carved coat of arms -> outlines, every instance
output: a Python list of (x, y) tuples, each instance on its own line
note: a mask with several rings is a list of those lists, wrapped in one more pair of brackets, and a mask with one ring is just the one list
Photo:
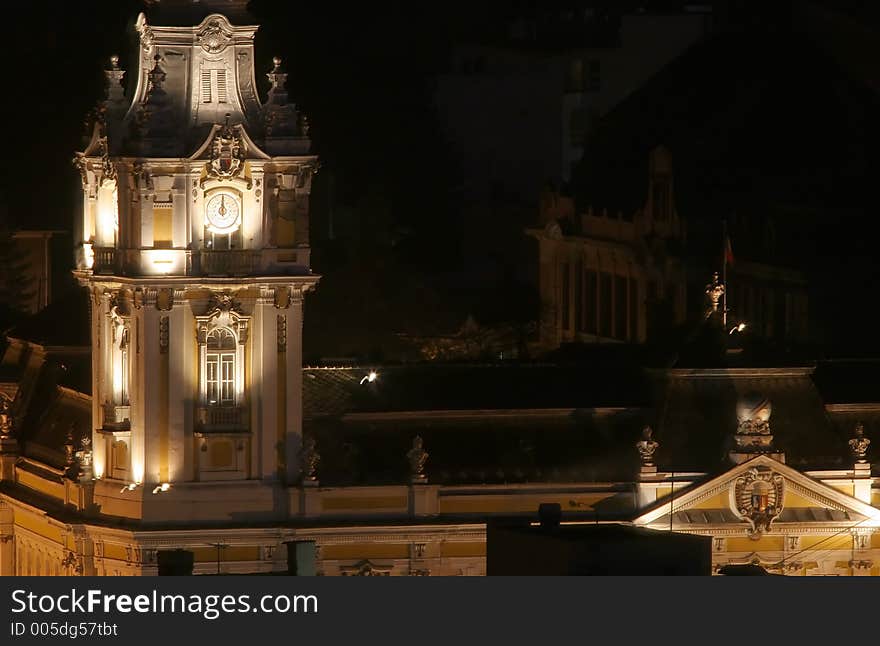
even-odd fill
[(211, 156), (209, 170), (210, 176), (222, 179), (227, 179), (237, 176), (241, 170), (245, 156), (245, 146), (235, 128), (231, 127), (228, 123), (215, 135), (211, 145)]
[(784, 491), (784, 478), (779, 474), (766, 467), (753, 467), (737, 479), (731, 491), (731, 506), (735, 514), (750, 524), (748, 532), (749, 536), (756, 540), (769, 530), (772, 522), (779, 516), (783, 509)]

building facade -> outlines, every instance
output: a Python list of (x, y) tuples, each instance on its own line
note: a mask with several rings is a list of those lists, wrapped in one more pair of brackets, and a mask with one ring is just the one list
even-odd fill
[[(157, 575), (163, 551), (191, 551), (196, 574), (288, 572), (288, 554), (307, 555), (322, 575), (485, 575), (486, 521), (493, 517), (532, 517), (541, 503), (559, 503), (565, 522), (617, 523), (713, 536), (713, 565), (753, 561), (785, 574), (880, 574), (880, 498), (870, 460), (870, 438), (879, 430), (880, 405), (868, 397), (858, 401), (828, 400), (816, 385), (813, 368), (733, 368), (648, 371), (616, 354), (582, 365), (525, 364), (302, 368), (303, 299), (319, 280), (308, 267), (308, 184), (318, 162), (309, 151), (307, 124), (287, 98), (280, 60), (269, 70), (270, 96), (259, 102), (254, 81), (253, 27), (240, 19), (243, 2), (162, 3), (205, 11), (190, 23), (139, 18), (139, 67), (130, 100), (124, 98), (117, 60), (107, 70), (108, 89), (87, 148), (76, 157), (83, 184), (76, 274), (85, 296), (78, 305), (50, 306), (13, 334), (0, 368), (0, 575)], [(679, 236), (673, 211), (663, 225)], [(646, 290), (647, 276), (625, 282)]]
[[(641, 205), (632, 212), (589, 207), (579, 213), (573, 199), (553, 190), (544, 193), (537, 227), (526, 230), (538, 243), (540, 308), (540, 347), (554, 349), (565, 343), (642, 343), (685, 323), (689, 317), (700, 316), (705, 305), (704, 282), (696, 281), (707, 274), (705, 240), (689, 241), (687, 219), (678, 212), (672, 154), (665, 146), (658, 146), (649, 153)], [(727, 309), (732, 325), (746, 321), (750, 333), (763, 339), (788, 343), (809, 341), (808, 285), (803, 273), (759, 256), (758, 260), (731, 257), (727, 269)], [(730, 224), (731, 239), (751, 242), (757, 237), (766, 254), (772, 255), (774, 229), (765, 226), (762, 235), (754, 235), (755, 224), (741, 217)], [(714, 269), (720, 268), (723, 237), (720, 233), (712, 242)]]

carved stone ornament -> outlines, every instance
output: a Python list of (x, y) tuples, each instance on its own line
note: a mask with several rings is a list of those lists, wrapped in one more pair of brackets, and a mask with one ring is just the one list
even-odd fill
[(242, 313), (240, 305), (228, 291), (223, 293), (212, 293), (211, 298), (211, 304), (206, 314), (196, 316), (197, 340), (200, 345), (206, 344), (208, 334), (217, 328), (228, 328), (236, 334), (239, 345), (245, 345), (248, 339), (250, 318)]
[(410, 468), (410, 476), (413, 481), (418, 482), (422, 482), (426, 480), (424, 472), (424, 467), (429, 455), (424, 449), (423, 444), (423, 439), (418, 435), (413, 439), (412, 448), (406, 453)]
[(286, 352), (287, 346), (287, 317), (284, 315), (277, 315), (277, 349), (279, 353)]
[(78, 477), (80, 482), (88, 482), (94, 479), (93, 468), (93, 461), (92, 440), (88, 435), (81, 439), (80, 443), (81, 449), (74, 452), (74, 459), (73, 466), (78, 468), (74, 477)]
[(648, 466), (654, 466), (653, 457), (656, 450), (659, 446), (659, 443), (652, 439), (653, 432), (650, 426), (646, 426), (643, 430), (642, 435), (642, 439), (636, 443), (636, 447), (643, 465)]
[(208, 176), (216, 179), (227, 180), (238, 176), (243, 168), (246, 151), (246, 147), (240, 135), (240, 126), (229, 126), (228, 117), (222, 129), (215, 134), (211, 144), (211, 155), (208, 170)]
[(155, 38), (155, 34), (150, 26), (147, 22), (145, 17), (142, 13), (135, 26), (138, 33), (139, 33), (141, 46), (145, 53), (149, 53), (153, 46)]
[(161, 316), (159, 322), (159, 349), (161, 354), (167, 354), (169, 346), (169, 316)]
[(313, 435), (306, 435), (303, 440), (303, 443), (299, 453), (303, 482), (317, 482), (317, 467), (320, 461), (320, 455), (317, 450), (316, 442)]
[(712, 282), (707, 285), (705, 291), (711, 308), (710, 312), (717, 312), (718, 310), (720, 301), (726, 289), (720, 279), (718, 272), (714, 272)]
[(860, 422), (858, 422), (854, 430), (854, 437), (850, 439), (848, 443), (852, 456), (860, 463), (866, 462), (867, 449), (871, 442), (872, 441), (864, 436), (864, 425)]
[(222, 52), (228, 45), (231, 40), (233, 35), (219, 19), (213, 19), (206, 24), (197, 34), (197, 42), (207, 53), (216, 54)]
[(83, 575), (83, 563), (81, 558), (76, 553), (71, 550), (66, 550), (65, 555), (61, 560), (61, 566), (76, 575)]
[(753, 392), (745, 394), (738, 402), (736, 409), (738, 424), (735, 439), (738, 451), (746, 453), (756, 453), (769, 452), (773, 451), (772, 442), (773, 438), (770, 427), (770, 419), (772, 411), (772, 405), (769, 399), (758, 393)]
[(390, 566), (385, 567), (374, 564), (370, 560), (365, 560), (351, 566), (344, 566), (340, 567), (340, 573), (344, 576), (390, 576), (391, 570)]
[(4, 395), (0, 395), (0, 438), (9, 438), (12, 434), (12, 426), (11, 403), (10, 399)]
[(738, 517), (749, 523), (748, 536), (755, 540), (759, 539), (764, 533), (768, 532), (773, 521), (779, 516), (783, 509), (784, 491), (784, 478), (767, 467), (752, 467), (737, 479), (734, 486), (730, 489), (731, 495), (731, 508)]

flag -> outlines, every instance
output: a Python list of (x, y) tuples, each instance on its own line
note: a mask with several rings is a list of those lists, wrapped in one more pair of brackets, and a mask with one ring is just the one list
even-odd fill
[(734, 264), (734, 257), (730, 240), (729, 236), (725, 236), (724, 257), (724, 262), (731, 265)]

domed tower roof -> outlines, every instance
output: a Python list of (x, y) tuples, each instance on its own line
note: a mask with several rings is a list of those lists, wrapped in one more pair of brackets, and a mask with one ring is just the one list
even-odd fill
[(286, 88), (287, 75), (282, 71), (279, 59), (267, 72), (272, 86), (265, 107), (258, 96), (255, 66), (254, 36), (258, 28), (248, 11), (246, 0), (145, 0), (145, 11), (138, 16), (135, 26), (139, 36), (137, 70), (128, 74), (136, 82), (130, 97), (124, 97), (120, 90), (124, 70), (119, 69), (116, 58), (108, 72), (108, 98), (102, 105), (100, 124), (83, 156), (188, 158), (201, 149), (217, 128), (226, 125), (246, 133), (256, 156), (274, 155), (293, 156), (309, 154), (308, 121), (288, 99)]
[(249, 0), (144, 0), (145, 9), (147, 17), (158, 24), (175, 25), (186, 25), (198, 23), (209, 15), (216, 13), (224, 15), (232, 21), (239, 23), (246, 23), (253, 20), (253, 16), (248, 12), (247, 7)]

